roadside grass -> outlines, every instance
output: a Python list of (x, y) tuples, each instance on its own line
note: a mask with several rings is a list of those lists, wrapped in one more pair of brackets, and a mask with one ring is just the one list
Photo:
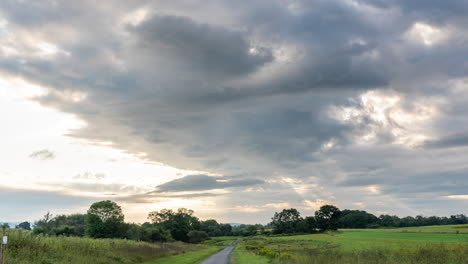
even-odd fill
[(229, 245), (237, 238), (233, 237), (221, 237), (212, 239), (203, 244), (194, 245), (180, 242), (162, 243), (150, 243), (119, 239), (97, 239), (73, 237), (48, 237), (40, 235), (33, 235), (31, 231), (14, 230), (9, 231), (9, 243), (7, 249), (7, 253), (6, 264), (81, 264), (85, 263), (100, 264), (124, 264), (147, 263), (156, 263), (160, 264), (169, 263), (191, 264), (198, 263), (223, 248), (224, 246)]
[(9, 232), (9, 243), (7, 249), (7, 253), (6, 264), (81, 264), (85, 263), (102, 264), (120, 264), (141, 263), (145, 261), (179, 253), (186, 251), (195, 250), (193, 245), (181, 243), (149, 243), (118, 239), (98, 239), (71, 237), (49, 237), (33, 235), (30, 231), (13, 230)]
[(244, 256), (248, 255), (245, 250), (271, 263), (278, 263), (278, 252), (281, 248), (282, 263), (292, 263), (296, 264), (317, 263), (331, 264), (340, 263), (378, 263), (439, 264), (463, 264), (468, 263), (468, 235), (463, 233), (456, 234), (452, 233), (429, 233), (429, 230), (440, 230), (435, 227), (426, 228), (426, 232), (404, 232), (400, 229), (391, 229), (395, 232), (378, 229), (370, 229), (346, 231), (341, 231), (337, 233), (270, 237), (251, 237), (244, 240), (234, 252), (235, 264), (254, 263), (269, 263), (258, 260), (250, 261)]
[(226, 246), (228, 246), (238, 239), (238, 237), (215, 237), (206, 241), (202, 244), (196, 245), (196, 249), (180, 254), (175, 255), (156, 259), (151, 261), (145, 262), (145, 264), (196, 264), (201, 262), (208, 258), (222, 249)]
[(150, 261), (144, 263), (146, 264), (197, 264), (208, 258), (212, 255), (218, 252), (223, 247), (216, 246), (212, 246), (200, 245), (196, 250), (183, 253), (172, 256), (160, 258)]
[(210, 239), (205, 241), (203, 244), (207, 245), (216, 246), (221, 246), (223, 247), (228, 246), (235, 242), (235, 241), (239, 239), (239, 237), (227, 236), (223, 236), (225, 237), (214, 237)]
[(271, 263), (270, 259), (257, 254), (245, 248), (245, 243), (246, 242), (242, 241), (237, 244), (237, 247), (233, 250), (231, 260), (232, 264), (240, 264), (244, 263), (255, 264), (266, 264)]

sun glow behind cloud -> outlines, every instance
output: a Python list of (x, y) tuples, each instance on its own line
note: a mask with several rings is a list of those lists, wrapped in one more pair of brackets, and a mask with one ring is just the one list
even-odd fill
[(331, 117), (345, 124), (352, 124), (356, 129), (355, 141), (359, 144), (373, 144), (378, 142), (383, 133), (389, 133), (393, 138), (392, 143), (409, 147), (414, 147), (421, 144), (431, 136), (427, 128), (433, 119), (437, 117), (439, 113), (437, 107), (439, 103), (436, 98), (423, 98), (415, 101), (408, 107), (401, 95), (393, 92), (370, 91), (360, 95), (357, 99), (351, 99), (352, 106), (335, 106), (331, 107), (330, 112)]
[[(0, 113), (0, 123), (3, 128), (0, 140), (0, 160), (4, 161), (0, 167), (1, 186), (16, 189), (54, 192), (72, 196), (89, 197), (98, 199), (113, 198), (143, 193), (152, 191), (157, 185), (193, 172), (182, 170), (145, 161), (137, 155), (131, 155), (120, 150), (112, 148), (112, 142), (90, 142), (66, 136), (70, 131), (87, 125), (72, 115), (59, 112), (53, 109), (43, 107), (30, 98), (46, 95), (47, 89), (27, 82), (21, 79), (3, 78), (0, 81)], [(178, 207), (178, 202), (167, 198), (163, 205)], [(198, 205), (200, 201), (190, 201), (188, 205)], [(135, 218), (129, 213), (129, 219)]]

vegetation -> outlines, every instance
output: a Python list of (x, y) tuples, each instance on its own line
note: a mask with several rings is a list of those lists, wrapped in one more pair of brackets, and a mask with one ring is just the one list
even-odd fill
[(449, 217), (440, 217), (434, 216), (426, 217), (419, 215), (415, 217), (408, 216), (401, 218), (397, 216), (381, 215), (378, 217), (365, 211), (355, 210), (348, 210), (346, 209), (342, 211), (335, 206), (331, 205), (325, 205), (316, 211), (314, 216), (309, 216), (302, 218), (297, 210), (293, 208), (283, 210), (274, 214), (271, 224), (274, 234), (316, 233), (317, 232), (324, 232), (328, 230), (336, 230), (339, 228), (369, 228), (392, 227), (416, 227), (434, 225), (455, 225), (468, 224), (468, 217), (462, 214), (457, 215), (453, 215)]
[(452, 233), (440, 233), (440, 226), (426, 227), (424, 232), (408, 232), (408, 229), (357, 229), (324, 234), (299, 235), (291, 236), (276, 236), (264, 237), (260, 236), (247, 238), (236, 249), (233, 254), (235, 264), (247, 263), (251, 264), (262, 263), (278, 263), (281, 251), (282, 263), (306, 264), (313, 263), (413, 263), (432, 263), (446, 263), (457, 264), (468, 263), (468, 234), (457, 232), (463, 226), (446, 226), (445, 230)]
[(124, 223), (124, 215), (120, 206), (109, 200), (93, 203), (90, 207), (87, 213), (85, 220), (85, 232), (89, 237), (96, 238), (120, 238), (125, 236), (127, 226)]
[(199, 263), (220, 250), (224, 247), (232, 244), (238, 237), (216, 237), (206, 241), (202, 244), (195, 245), (196, 250), (192, 250), (185, 253), (166, 257), (156, 259), (156, 260), (145, 262), (145, 264), (194, 264)]
[(158, 259), (167, 256), (198, 250), (196, 246), (179, 242), (167, 243), (151, 243), (141, 242), (119, 239), (99, 239), (59, 236), (53, 237), (49, 237), (41, 235), (34, 235), (31, 231), (15, 230), (9, 231), (9, 243), (6, 264), (80, 264), (87, 263), (106, 264), (141, 263), (150, 260)]
[[(223, 247), (232, 243), (239, 236), (248, 237), (239, 244), (233, 253), (233, 261), (238, 264), (247, 263), (273, 263), (281, 257), (282, 263), (447, 263), (459, 264), (468, 259), (468, 218), (464, 215), (453, 215), (449, 217), (425, 217), (421, 216), (400, 218), (396, 216), (382, 215), (378, 217), (365, 211), (353, 210), (342, 210), (332, 205), (324, 205), (311, 216), (302, 217), (297, 209), (291, 208), (275, 213), (269, 225), (238, 225), (222, 224), (213, 219), (199, 220), (190, 209), (180, 208), (176, 211), (166, 209), (149, 213), (148, 217), (150, 221), (143, 224), (125, 223), (123, 212), (119, 205), (111, 201), (102, 201), (92, 204), (86, 214), (61, 215), (53, 216), (49, 213), (34, 223), (33, 231), (28, 231), (31, 227), (30, 223), (24, 222), (17, 225), (17, 230), (11, 231), (7, 264), (90, 263), (198, 263)], [(433, 223), (444, 225), (426, 226)]]
[(8, 264), (79, 264), (88, 263), (105, 264), (156, 263), (160, 264), (169, 263), (197, 263), (220, 250), (225, 246), (230, 244), (237, 238), (233, 237), (223, 237), (211, 239), (201, 244), (189, 244), (180, 242), (158, 243), (137, 242), (129, 240), (117, 239), (99, 239), (59, 236), (54, 236), (34, 235), (31, 231), (17, 230), (9, 230), (9, 239), (8, 252), (6, 262)]
[(23, 222), (15, 226), (17, 227), (14, 228), (18, 229), (29, 230), (31, 230), (31, 226), (29, 222), (25, 221), (26, 222)]

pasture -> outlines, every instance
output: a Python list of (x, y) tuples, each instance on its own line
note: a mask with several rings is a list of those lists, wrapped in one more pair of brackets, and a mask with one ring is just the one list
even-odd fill
[(281, 251), (281, 263), (323, 263), (327, 264), (342, 263), (398, 263), (457, 264), (468, 263), (468, 236), (466, 226), (430, 226), (426, 227), (383, 229), (355, 229), (341, 230), (335, 233), (288, 236), (251, 237), (244, 240), (233, 253), (235, 264), (251, 263), (279, 263), (279, 251)]

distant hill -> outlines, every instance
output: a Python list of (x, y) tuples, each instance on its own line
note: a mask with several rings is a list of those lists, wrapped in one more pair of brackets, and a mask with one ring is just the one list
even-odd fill
[(233, 227), (237, 227), (243, 224), (237, 223), (227, 223)]

